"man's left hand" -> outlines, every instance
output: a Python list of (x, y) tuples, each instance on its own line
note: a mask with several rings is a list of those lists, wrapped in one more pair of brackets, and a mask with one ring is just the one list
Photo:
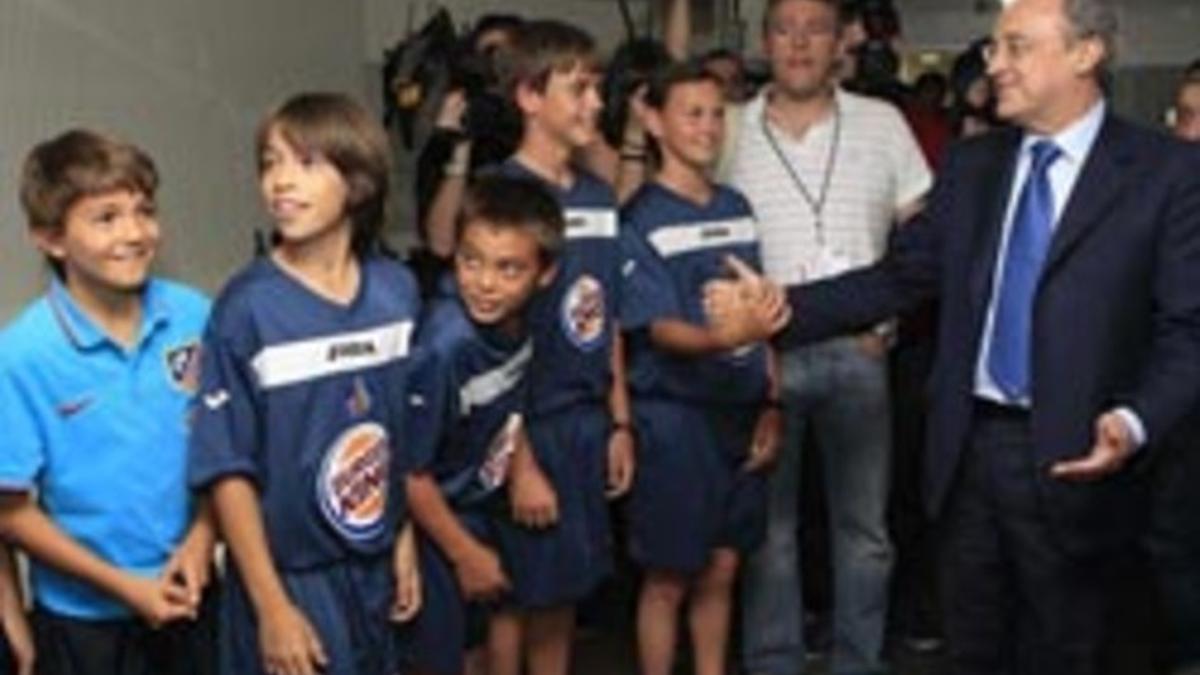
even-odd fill
[(1136, 449), (1133, 434), (1124, 420), (1118, 413), (1111, 411), (1100, 416), (1095, 423), (1095, 441), (1090, 453), (1082, 458), (1058, 462), (1051, 469), (1051, 475), (1060, 480), (1076, 482), (1088, 482), (1098, 480), (1114, 473), (1125, 465)]

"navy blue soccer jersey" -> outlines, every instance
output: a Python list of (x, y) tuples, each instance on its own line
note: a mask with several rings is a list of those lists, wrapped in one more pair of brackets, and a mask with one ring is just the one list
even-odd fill
[(615, 196), (610, 186), (589, 173), (577, 169), (574, 184), (565, 190), (541, 179), (514, 158), (500, 165), (499, 172), (509, 176), (537, 180), (549, 189), (563, 208), (566, 224), (566, 243), (553, 285), (535, 297), (530, 313), (530, 329), (534, 344), (534, 359), (529, 382), (529, 413), (536, 415), (548, 414), (579, 403), (605, 403), (611, 383), (611, 354), (613, 325), (619, 307), (621, 250), (618, 238), (618, 222)]
[(189, 468), (190, 485), (200, 489), (226, 476), (239, 475), (250, 479), (258, 489), (268, 543), (278, 568), (295, 571), (339, 561), (352, 554), (373, 555), (390, 547), (403, 512), (402, 475), (408, 459), (398, 440), (403, 437), (403, 399), (412, 337), (420, 307), (417, 286), (407, 269), (397, 262), (373, 256), (362, 261), (360, 285), (356, 297), (344, 306), (320, 297), (265, 256), (254, 261), (227, 284), (214, 308), (203, 346), (201, 390), (196, 402)]
[(630, 334), (628, 382), (632, 393), (644, 396), (659, 396), (701, 402), (734, 403), (758, 403), (767, 392), (766, 348), (760, 345), (703, 357), (672, 354), (651, 345), (648, 328), (653, 321), (671, 318), (702, 326), (706, 321), (702, 306), (703, 285), (723, 274), (723, 259), (732, 253), (758, 269), (760, 258), (754, 217), (747, 201), (734, 189), (717, 185), (708, 203), (700, 205), (653, 181), (641, 187), (621, 212), (622, 246), (626, 254), (621, 325)]
[(420, 331), (408, 391), (410, 425), (405, 445), (412, 453), (414, 468), (432, 474), (448, 502), (457, 509), (481, 505), (504, 483), (514, 440), (510, 420), (523, 404), (525, 377), (532, 353), (532, 344), (526, 336), (515, 338), (504, 335), (494, 328), (472, 323), (457, 297), (437, 301), (426, 315)]

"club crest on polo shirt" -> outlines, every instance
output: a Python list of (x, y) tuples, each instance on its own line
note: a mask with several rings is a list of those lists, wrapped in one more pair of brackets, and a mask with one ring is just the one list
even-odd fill
[(606, 313), (604, 290), (600, 282), (594, 277), (585, 274), (578, 277), (563, 296), (560, 316), (565, 334), (575, 346), (585, 351), (590, 351), (601, 345), (605, 329)]
[(327, 521), (340, 535), (353, 542), (365, 542), (377, 536), (383, 528), (388, 494), (388, 481), (391, 456), (388, 436), (384, 428), (376, 422), (364, 422), (352, 426), (337, 437), (327, 450), (318, 473), (316, 486), (318, 502)]
[(198, 341), (194, 340), (187, 343), (169, 349), (163, 354), (167, 373), (172, 386), (185, 393), (191, 395), (195, 394), (198, 389), (200, 376), (200, 365), (201, 347)]

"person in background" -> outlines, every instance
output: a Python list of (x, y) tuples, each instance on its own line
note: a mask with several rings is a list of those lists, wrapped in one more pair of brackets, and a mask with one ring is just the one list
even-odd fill
[(987, 39), (981, 39), (974, 42), (963, 52), (957, 56), (952, 66), (950, 79), (951, 97), (950, 114), (954, 125), (955, 137), (960, 138), (978, 135), (994, 129), (1002, 124), (995, 114), (995, 98), (991, 81), (987, 74), (987, 69), (983, 54)]
[(1173, 108), (1172, 131), (1178, 138), (1193, 142), (1200, 141), (1200, 59), (1186, 70), (1176, 90), (1175, 99)]
[(454, 227), (465, 187), (479, 168), (499, 163), (514, 151), (520, 136), (520, 118), (499, 89), (497, 66), (523, 19), (511, 14), (488, 14), (481, 17), (464, 40), (452, 64), (452, 86), (443, 99), (431, 135), (418, 155), (415, 184), (418, 229), (421, 245), (413, 259), (425, 296), (436, 295), (440, 279), (448, 272), (453, 255), (455, 238)]
[(745, 63), (739, 54), (727, 48), (716, 48), (703, 55), (700, 60), (705, 69), (712, 73), (720, 81), (726, 104), (743, 104), (748, 98), (748, 84), (746, 80)]
[[(741, 111), (736, 141), (727, 149), (729, 182), (746, 196), (756, 216), (764, 268), (768, 277), (782, 285), (820, 279), (872, 264), (882, 255), (892, 230), (918, 212), (932, 180), (921, 151), (901, 113), (887, 102), (848, 92), (840, 87), (839, 71), (846, 35), (838, 0), (773, 0), (767, 4), (762, 25), (765, 51), (772, 68), (772, 82)], [(798, 522), (804, 430), (811, 427), (822, 458), (829, 513), (833, 577), (833, 673), (858, 675), (883, 671), (883, 646), (893, 552), (886, 521), (891, 449), (886, 353), (893, 325), (882, 317), (877, 327), (861, 327), (859, 334), (781, 351), (781, 379), (785, 426), (776, 472), (771, 475), (767, 542), (747, 560), (742, 588), (742, 668), (753, 674), (794, 675), (805, 659), (798, 529), (812, 524)]]
[(948, 90), (948, 78), (939, 72), (924, 72), (917, 78), (905, 99), (902, 109), (929, 166), (936, 174), (949, 144), (954, 138), (953, 126), (946, 107), (946, 101)]
[[(1200, 489), (1200, 413), (1198, 409), (1172, 434), (1155, 472), (1151, 521), (1145, 542), (1154, 567), (1167, 622), (1169, 658), (1175, 673), (1193, 675), (1200, 672), (1200, 642), (1195, 637), (1200, 634)], [(1177, 138), (1190, 143), (1200, 143), (1200, 61), (1193, 68), (1184, 72), (1176, 88), (1171, 130)]]

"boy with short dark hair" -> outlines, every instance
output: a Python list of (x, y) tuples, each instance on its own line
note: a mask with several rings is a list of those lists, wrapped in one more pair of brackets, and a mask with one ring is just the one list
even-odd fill
[(482, 623), (487, 617), (479, 602), (507, 598), (514, 570), (502, 556), (497, 523), (508, 519), (503, 490), (525, 399), (525, 380), (533, 349), (525, 316), (534, 293), (550, 284), (563, 242), (563, 218), (553, 198), (534, 181), (487, 175), (468, 188), (458, 227), (455, 258), (456, 296), (435, 303), (423, 320), (409, 398), (413, 425), (407, 443), (415, 462), (406, 484), (410, 508), (423, 533), (421, 555), (425, 595), (424, 611), (415, 619), (413, 652), (418, 671), (448, 675), (463, 672), (463, 648), (477, 641)]
[(0, 335), (0, 428), (6, 429), (0, 468), (0, 533), (30, 554), (39, 673), (138, 675), (209, 672), (214, 628), (201, 602), (210, 578), (214, 534), (207, 508), (193, 500), (185, 482), (188, 406), (197, 384), (199, 344), (210, 302), (197, 291), (149, 274), (161, 237), (154, 199), (159, 177), (151, 159), (134, 145), (79, 128), (38, 145), (27, 157), (21, 178), (21, 199), (34, 241), (56, 273), (47, 294), (31, 304)]

